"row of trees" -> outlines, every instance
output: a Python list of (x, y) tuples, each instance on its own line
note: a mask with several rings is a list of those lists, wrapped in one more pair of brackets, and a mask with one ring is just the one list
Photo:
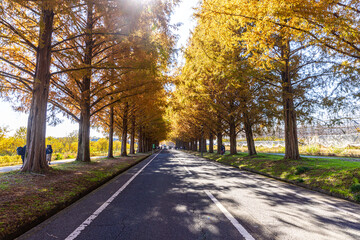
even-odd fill
[[(204, 0), (196, 13), (198, 24), (193, 33), (185, 53), (186, 61), (175, 81), (176, 89), (173, 95), (174, 102), (173, 111), (174, 126), (173, 137), (190, 148), (196, 149), (198, 140), (204, 138), (210, 139), (210, 153), (214, 136), (218, 139), (218, 152), (223, 133), (230, 137), (230, 154), (236, 154), (236, 136), (242, 131), (246, 134), (249, 155), (256, 154), (253, 134), (257, 132), (266, 131), (279, 124), (285, 128), (285, 159), (299, 159), (297, 125), (299, 121), (311, 121), (317, 111), (324, 107), (341, 115), (341, 110), (344, 105), (358, 105), (355, 99), (359, 97), (359, 33), (360, 25), (358, 17), (360, 6), (359, 1), (341, 1), (271, 0), (265, 1), (249, 0)], [(200, 141), (200, 148), (206, 148), (206, 144)]]
[[(130, 122), (133, 147), (136, 134), (138, 138), (140, 151), (145, 151), (149, 144), (163, 139), (167, 126), (162, 118), (165, 93), (162, 87), (165, 81), (164, 73), (171, 54), (174, 38), (170, 33), (169, 18), (176, 1), (165, 1), (157, 0), (149, 1), (145, 4), (128, 0), (46, 0), (36, 1), (14, 0), (3, 0), (0, 4), (0, 88), (2, 97), (14, 102), (16, 110), (29, 111), (27, 131), (27, 150), (23, 171), (41, 172), (48, 168), (45, 158), (45, 144), (46, 120), (55, 124), (60, 120), (55, 117), (59, 112), (79, 123), (79, 131), (77, 161), (90, 161), (90, 126), (100, 127), (109, 132), (109, 157), (113, 156), (112, 141), (114, 132), (121, 136), (125, 142)], [(126, 155), (126, 146), (122, 151), (122, 155)]]

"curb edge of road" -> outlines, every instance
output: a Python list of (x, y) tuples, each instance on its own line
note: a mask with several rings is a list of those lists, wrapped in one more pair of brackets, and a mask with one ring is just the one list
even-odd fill
[[(332, 192), (319, 188), (313, 187), (305, 184), (299, 183), (295, 181), (284, 179), (265, 173), (259, 171), (244, 167), (236, 167), (229, 164), (218, 162), (214, 160), (204, 157), (200, 157), (198, 158), (202, 158), (208, 161), (219, 163), (219, 164), (231, 167), (235, 169), (240, 170), (251, 172), (255, 174), (261, 175), (269, 178), (273, 179), (303, 188), (305, 189), (324, 194), (334, 197), (351, 202), (360, 205), (360, 203), (352, 199), (348, 198), (345, 197), (340, 194), (339, 194)], [(190, 153), (188, 154), (195, 155), (191, 153)]]
[(59, 204), (45, 214), (39, 216), (34, 220), (18, 227), (18, 230), (10, 234), (3, 236), (5, 237), (0, 240), (11, 240), (16, 238), (24, 234), (28, 231), (40, 224), (71, 205), (82, 198), (106, 184), (116, 177), (133, 167), (150, 157), (153, 154), (149, 154), (147, 155), (140, 158), (140, 159), (110, 176), (99, 182), (95, 185), (91, 187), (88, 188), (82, 192), (75, 196), (69, 200), (61, 204)]

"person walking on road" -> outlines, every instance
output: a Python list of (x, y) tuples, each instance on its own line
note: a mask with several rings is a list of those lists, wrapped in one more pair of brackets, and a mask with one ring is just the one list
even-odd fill
[(49, 166), (51, 163), (51, 159), (53, 151), (51, 145), (47, 145), (46, 152), (46, 159), (48, 163)]

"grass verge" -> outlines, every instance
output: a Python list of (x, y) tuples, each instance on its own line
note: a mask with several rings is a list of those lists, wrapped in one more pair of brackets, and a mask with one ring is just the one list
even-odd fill
[[(261, 153), (255, 156), (249, 156), (245, 153), (241, 153), (234, 155), (220, 155), (213, 153), (204, 153), (205, 158), (246, 170), (254, 172), (285, 181), (334, 196), (360, 203), (360, 162), (345, 161), (338, 159), (308, 158), (303, 158), (300, 160), (284, 160), (282, 156), (273, 155)], [(187, 152), (199, 156), (201, 153), (189, 151)]]
[(77, 200), (103, 184), (125, 170), (146, 158), (149, 155), (136, 155), (136, 156), (116, 158), (114, 159), (97, 159), (89, 163), (72, 162), (59, 165), (53, 165), (50, 171), (44, 175), (25, 174), (16, 171), (0, 174), (0, 239), (13, 239)]

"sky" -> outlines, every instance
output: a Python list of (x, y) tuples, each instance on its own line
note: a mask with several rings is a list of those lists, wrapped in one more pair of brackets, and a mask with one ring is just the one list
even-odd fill
[[(187, 41), (190, 35), (190, 31), (194, 28), (196, 23), (192, 16), (194, 11), (193, 8), (197, 6), (198, 0), (182, 0), (178, 7), (176, 7), (175, 11), (171, 19), (172, 24), (178, 23), (182, 23), (182, 26), (175, 32), (179, 37), (179, 39), (176, 48), (179, 49), (186, 46)], [(1, 114), (0, 119), (0, 127), (8, 127), (10, 131), (10, 135), (14, 134), (17, 129), (21, 127), (26, 127), (27, 125), (28, 114), (23, 113), (14, 111), (11, 106), (11, 103), (5, 102), (0, 99), (0, 110)], [(61, 116), (58, 117), (63, 120), (63, 122), (54, 127), (48, 125), (46, 131), (46, 136), (59, 137), (64, 137), (75, 131), (78, 131), (78, 124)], [(99, 132), (92, 128), (90, 133), (91, 137), (102, 137), (102, 133)], [(182, 61), (182, 56), (180, 53), (179, 56), (178, 61)]]

